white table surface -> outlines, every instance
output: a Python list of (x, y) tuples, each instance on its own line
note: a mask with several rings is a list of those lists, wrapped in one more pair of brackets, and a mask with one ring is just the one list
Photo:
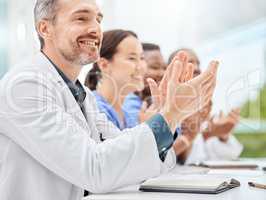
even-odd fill
[[(206, 169), (198, 168), (200, 169), (185, 167), (177, 167), (167, 175), (184, 175), (192, 173), (193, 174), (207, 174), (211, 176), (218, 177), (226, 177), (235, 178), (241, 182), (241, 186), (219, 194), (199, 194), (177, 193), (168, 193), (142, 192), (138, 191), (139, 186), (131, 186), (111, 193), (105, 194), (93, 194), (88, 196), (83, 200), (180, 200), (242, 200), (266, 200), (266, 190), (262, 189), (255, 188), (248, 186), (248, 181), (253, 181), (258, 183), (262, 183), (266, 184), (266, 173), (256, 170), (241, 170), (243, 171), (235, 170), (214, 170), (206, 171)], [(260, 164), (265, 164), (266, 167), (266, 162), (260, 162)]]

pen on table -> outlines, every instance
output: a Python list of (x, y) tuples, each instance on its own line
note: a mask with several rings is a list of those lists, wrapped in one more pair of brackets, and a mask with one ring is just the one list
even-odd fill
[(262, 184), (260, 184), (252, 182), (248, 182), (248, 184), (249, 186), (263, 189), (266, 189), (266, 185)]

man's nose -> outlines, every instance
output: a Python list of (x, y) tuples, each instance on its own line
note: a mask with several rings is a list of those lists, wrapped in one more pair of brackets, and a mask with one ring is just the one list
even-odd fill
[(100, 38), (102, 34), (102, 31), (99, 23), (97, 23), (94, 25), (89, 27), (87, 31), (91, 36), (92, 37), (95, 39)]

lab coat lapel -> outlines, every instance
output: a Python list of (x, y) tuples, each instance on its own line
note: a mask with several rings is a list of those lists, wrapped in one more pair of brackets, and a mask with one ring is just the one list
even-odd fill
[(97, 122), (97, 117), (96, 119), (97, 112), (96, 114), (97, 107), (96, 109), (97, 105), (94, 103), (96, 103), (93, 98), (95, 98), (94, 97), (90, 91), (87, 90), (90, 90), (86, 88), (85, 90), (86, 92), (86, 98), (84, 102), (85, 111), (86, 113), (88, 126), (90, 127), (91, 132), (91, 136), (97, 143), (101, 142), (100, 138), (100, 134), (99, 133), (95, 122)]
[(81, 126), (87, 129), (89, 134), (89, 129), (87, 121), (82, 112), (79, 106), (71, 92), (67, 85), (54, 67), (46, 57), (40, 52), (37, 56), (37, 63), (41, 64), (42, 67), (39, 69), (45, 71), (45, 73), (51, 74), (52, 78), (56, 81), (54, 86), (59, 95), (60, 94), (61, 94), (64, 105), (65, 111), (73, 116)]

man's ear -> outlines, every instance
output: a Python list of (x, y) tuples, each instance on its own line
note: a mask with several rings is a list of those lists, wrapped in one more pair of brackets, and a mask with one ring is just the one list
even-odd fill
[(98, 65), (102, 73), (103, 72), (109, 74), (110, 74), (111, 70), (110, 64), (109, 60), (108, 60), (105, 58), (100, 58), (97, 62)]
[(46, 39), (50, 39), (52, 35), (51, 24), (50, 25), (49, 21), (45, 20), (41, 20), (37, 25), (37, 29), (38, 33), (44, 40)]

